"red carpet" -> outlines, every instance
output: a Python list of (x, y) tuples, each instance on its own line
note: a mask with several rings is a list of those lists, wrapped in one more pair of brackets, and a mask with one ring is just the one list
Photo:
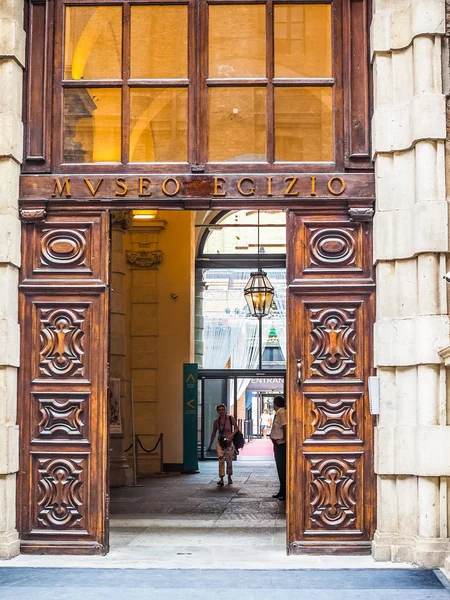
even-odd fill
[(250, 442), (246, 442), (244, 448), (240, 450), (239, 455), (242, 458), (259, 456), (264, 458), (273, 457), (273, 445), (271, 439), (254, 439)]

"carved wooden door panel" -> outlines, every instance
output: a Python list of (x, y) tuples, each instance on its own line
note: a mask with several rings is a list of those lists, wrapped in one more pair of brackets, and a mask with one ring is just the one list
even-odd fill
[(23, 553), (78, 553), (101, 554), (107, 552), (108, 537), (106, 508), (107, 414), (108, 267), (109, 239), (108, 213), (51, 215), (44, 222), (25, 222), (36, 217), (31, 211), (22, 211), (23, 227), (22, 241), (23, 247), (20, 292), (21, 352), (19, 419), (21, 434), (18, 503), (19, 528)]
[(289, 457), (288, 540), (290, 553), (313, 552), (342, 552), (369, 553), (374, 526), (375, 500), (373, 454), (373, 427), (367, 392), (367, 378), (371, 374), (374, 283), (372, 279), (371, 240), (371, 223), (350, 221), (346, 210), (331, 215), (312, 216), (291, 212), (288, 217), (288, 295), (289, 363), (288, 367)]

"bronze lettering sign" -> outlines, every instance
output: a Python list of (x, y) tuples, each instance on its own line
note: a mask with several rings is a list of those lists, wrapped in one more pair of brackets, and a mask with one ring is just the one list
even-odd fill
[(177, 199), (182, 200), (197, 199), (201, 200), (228, 199), (266, 199), (331, 198), (335, 197), (369, 199), (374, 198), (374, 180), (372, 174), (347, 174), (274, 174), (269, 176), (260, 174), (248, 175), (160, 175), (109, 175), (84, 177), (79, 175), (59, 175), (55, 176), (41, 175), (24, 175), (21, 179), (21, 197), (23, 201), (45, 199), (113, 200), (122, 201), (135, 199)]

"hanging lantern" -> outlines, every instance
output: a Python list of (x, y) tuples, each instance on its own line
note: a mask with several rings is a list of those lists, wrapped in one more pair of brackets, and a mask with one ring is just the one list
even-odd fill
[(274, 293), (274, 289), (267, 276), (266, 272), (260, 269), (257, 270), (259, 271), (251, 273), (250, 278), (244, 289), (244, 295), (251, 315), (255, 317), (262, 318), (269, 315)]

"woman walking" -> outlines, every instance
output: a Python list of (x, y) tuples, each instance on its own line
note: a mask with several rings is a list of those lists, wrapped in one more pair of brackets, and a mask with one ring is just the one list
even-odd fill
[(217, 483), (218, 486), (224, 486), (225, 466), (226, 462), (226, 470), (228, 478), (228, 484), (232, 484), (232, 477), (233, 471), (232, 466), (232, 462), (235, 456), (235, 448), (233, 442), (234, 433), (239, 429), (234, 417), (227, 415), (226, 405), (222, 404), (217, 404), (216, 409), (219, 416), (214, 420), (210, 443), (207, 449), (207, 452), (211, 451), (211, 447), (218, 432), (219, 436), (216, 445), (219, 464), (219, 480)]
[(270, 416), (269, 411), (266, 407), (260, 417), (261, 429), (261, 433), (263, 438), (266, 439), (268, 431), (270, 427), (271, 423), (271, 414)]

